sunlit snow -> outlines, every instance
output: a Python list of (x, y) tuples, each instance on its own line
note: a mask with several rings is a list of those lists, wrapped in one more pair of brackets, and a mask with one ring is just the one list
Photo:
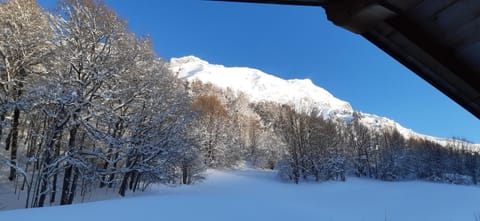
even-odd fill
[(349, 103), (336, 98), (326, 90), (315, 85), (308, 79), (299, 79), (285, 80), (265, 73), (259, 70), (241, 67), (225, 67), (221, 65), (214, 65), (193, 56), (188, 56), (181, 58), (173, 58), (171, 61), (171, 69), (174, 73), (178, 73), (180, 78), (186, 79), (190, 81), (195, 80), (211, 83), (224, 89), (230, 88), (236, 91), (240, 91), (248, 95), (251, 100), (255, 102), (262, 101), (274, 101), (283, 104), (289, 104), (294, 106), (305, 105), (309, 105), (324, 110), (339, 112), (351, 112), (352, 109)]
[(113, 220), (117, 221), (146, 220), (226, 220), (230, 221), (253, 220), (298, 221), (302, 220), (349, 221), (382, 221), (386, 220), (395, 221), (425, 221), (429, 220), (442, 221), (475, 221), (474, 215), (480, 215), (480, 188), (471, 186), (459, 186), (415, 181), (407, 182), (383, 182), (364, 179), (350, 178), (345, 182), (305, 183), (297, 185), (280, 181), (276, 176), (276, 171), (261, 171), (249, 169), (232, 171), (223, 171), (209, 170), (208, 179), (197, 185), (172, 188), (161, 186), (153, 188), (151, 195), (66, 206), (16, 210), (0, 212), (0, 220), (31, 220), (62, 221)]
[[(181, 78), (190, 81), (198, 80), (204, 83), (210, 83), (222, 89), (229, 89), (246, 94), (252, 102), (258, 102), (267, 101), (290, 105), (301, 111), (306, 109), (317, 108), (322, 116), (339, 118), (348, 121), (352, 119), (353, 109), (349, 103), (339, 99), (326, 90), (316, 85), (310, 79), (299, 79), (285, 80), (259, 70), (245, 67), (226, 67), (222, 65), (211, 64), (195, 56), (187, 56), (179, 58), (172, 58), (170, 61), (170, 69)], [(372, 129), (382, 131), (396, 129), (407, 139), (415, 137), (436, 142), (442, 145), (446, 145), (450, 139), (438, 138), (417, 133), (388, 118), (366, 113), (362, 113), (362, 117), (361, 122)], [(480, 150), (480, 144), (471, 146)]]

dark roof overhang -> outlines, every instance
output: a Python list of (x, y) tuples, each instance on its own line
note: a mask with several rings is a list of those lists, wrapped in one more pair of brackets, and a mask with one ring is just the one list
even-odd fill
[(480, 118), (480, 1), (476, 0), (223, 0), (221, 1), (298, 5), (323, 7), (330, 21), (339, 26), (361, 35), (404, 65), (455, 101), (478, 118)]

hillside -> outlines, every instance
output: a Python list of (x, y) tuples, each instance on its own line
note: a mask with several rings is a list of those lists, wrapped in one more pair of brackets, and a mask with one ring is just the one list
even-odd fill
[[(290, 105), (301, 111), (316, 108), (320, 111), (320, 115), (330, 118), (340, 118), (347, 121), (352, 118), (352, 115), (355, 110), (349, 103), (336, 97), (326, 90), (316, 85), (309, 79), (295, 79), (285, 80), (259, 70), (246, 67), (226, 67), (222, 65), (212, 64), (192, 55), (180, 58), (172, 58), (170, 61), (170, 70), (177, 74), (179, 78), (189, 81), (200, 81), (206, 83), (210, 83), (220, 88), (225, 89), (229, 88), (235, 91), (241, 92), (247, 95), (252, 102), (258, 102), (267, 101)], [(444, 138), (439, 138), (427, 135), (417, 133), (411, 129), (404, 127), (393, 120), (372, 114), (366, 113), (361, 113), (362, 117), (361, 121), (370, 128), (375, 130), (396, 129), (407, 139), (412, 138), (426, 139), (444, 145), (448, 143), (450, 139)]]

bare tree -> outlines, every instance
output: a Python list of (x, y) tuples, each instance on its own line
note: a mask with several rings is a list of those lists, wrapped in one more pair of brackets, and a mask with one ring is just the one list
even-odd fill
[[(11, 114), (11, 128), (8, 134), (5, 144), (5, 148), (10, 150), (10, 158), (12, 166), (17, 164), (17, 155), (20, 136), (19, 132), (21, 115), (22, 111), (28, 104), (29, 99), (24, 96), (25, 87), (29, 87), (31, 75), (38, 74), (44, 71), (44, 64), (51, 51), (51, 47), (52, 31), (49, 25), (47, 15), (38, 5), (36, 1), (32, 0), (12, 0), (4, 3), (0, 3), (0, 28), (3, 32), (0, 36), (0, 68), (0, 84), (1, 88), (0, 97), (0, 132), (5, 124), (6, 115)], [(14, 167), (10, 168), (9, 180), (14, 180), (16, 176), (16, 171)]]

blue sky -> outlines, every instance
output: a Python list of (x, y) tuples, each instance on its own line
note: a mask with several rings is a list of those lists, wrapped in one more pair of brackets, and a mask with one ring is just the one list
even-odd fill
[[(480, 143), (480, 121), (441, 93), (363, 38), (335, 26), (328, 21), (322, 8), (215, 2), (199, 0), (139, 0), (131, 1), (105, 0), (107, 4), (128, 21), (130, 30), (140, 35), (146, 35), (152, 38), (156, 52), (164, 59), (189, 55), (194, 55), (213, 63), (229, 66), (245, 66), (259, 69), (286, 79), (297, 78), (309, 78), (316, 84), (330, 91), (334, 96), (347, 101), (357, 110), (390, 118), (409, 128), (424, 134), (441, 137), (462, 137), (474, 142)], [(49, 8), (55, 6), (55, 0), (38, 0), (42, 6)]]

